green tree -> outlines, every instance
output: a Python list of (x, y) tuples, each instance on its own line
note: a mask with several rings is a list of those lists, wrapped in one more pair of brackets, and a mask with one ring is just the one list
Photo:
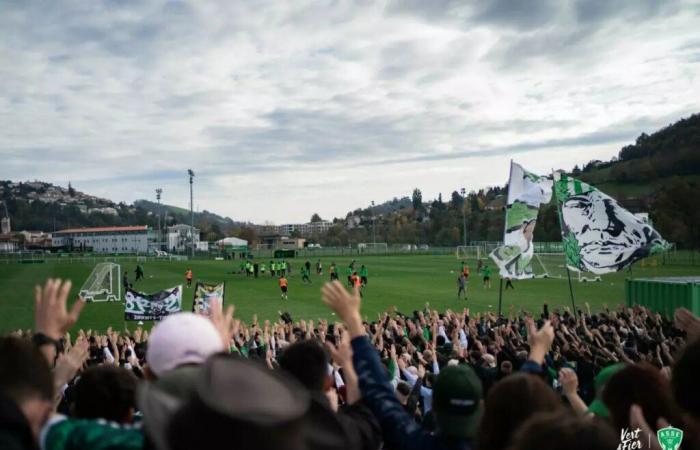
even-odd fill
[(412, 196), (412, 205), (414, 210), (421, 210), (423, 206), (422, 196), (422, 192), (417, 188), (416, 187), (413, 191)]

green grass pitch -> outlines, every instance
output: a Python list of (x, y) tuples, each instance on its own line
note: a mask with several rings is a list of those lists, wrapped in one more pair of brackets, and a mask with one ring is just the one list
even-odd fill
[[(473, 311), (497, 310), (499, 283), (495, 270), (491, 289), (485, 289), (475, 271), (476, 261), (468, 261), (473, 272), (468, 285), (468, 301), (456, 299), (457, 286), (456, 280), (461, 261), (454, 256), (376, 256), (372, 257), (356, 257), (358, 264), (367, 264), (370, 279), (363, 298), (363, 314), (371, 320), (389, 307), (396, 306), (400, 311), (408, 314), (429, 302), (432, 308), (440, 310), (469, 308)], [(299, 270), (305, 259), (292, 259), (293, 270), (289, 285), (289, 301), (281, 300), (277, 282), (267, 274), (256, 279), (230, 273), (238, 269), (240, 261), (197, 260), (188, 262), (155, 261), (143, 263), (146, 278), (134, 287), (144, 292), (152, 292), (184, 283), (186, 267), (192, 267), (195, 279), (210, 282), (226, 282), (226, 304), (235, 304), (237, 317), (248, 322), (254, 313), (261, 319), (276, 319), (278, 310), (289, 311), (294, 319), (334, 319), (320, 299), (320, 286), (329, 278), (312, 274), (313, 285), (302, 284)], [(76, 296), (93, 267), (93, 263), (68, 263), (51, 261), (41, 264), (0, 264), (0, 332), (33, 327), (33, 286), (50, 276), (73, 280), (72, 298)], [(547, 302), (554, 308), (570, 305), (568, 281), (564, 278), (515, 281), (515, 290), (504, 291), (503, 309), (506, 314), (511, 303), (517, 309), (521, 306), (530, 311), (540, 311), (543, 302)], [(595, 311), (607, 303), (612, 306), (624, 302), (624, 281), (631, 273), (623, 272), (603, 277), (603, 282), (580, 283), (574, 279), (573, 287), (577, 305), (581, 307), (587, 301)], [(124, 326), (123, 303), (90, 303), (84, 309), (76, 328), (104, 330), (108, 325), (120, 329)], [(633, 270), (633, 277), (698, 275), (700, 267), (668, 266), (642, 267), (639, 263)], [(345, 269), (351, 258), (321, 258), (326, 271), (333, 260), (339, 264), (341, 281), (345, 278)], [(183, 310), (191, 310), (193, 288), (184, 288)], [(121, 263), (133, 281), (136, 263)], [(132, 329), (136, 323), (128, 323)]]

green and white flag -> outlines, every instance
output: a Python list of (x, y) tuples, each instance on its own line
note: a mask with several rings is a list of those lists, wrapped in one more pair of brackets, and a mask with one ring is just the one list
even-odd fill
[(210, 284), (198, 281), (195, 286), (192, 311), (199, 314), (210, 315), (211, 303), (211, 299), (218, 299), (219, 303), (219, 309), (223, 309), (225, 287), (225, 283), (215, 284)]
[(170, 314), (176, 313), (182, 311), (182, 285), (163, 290), (152, 294), (147, 294), (128, 289), (125, 294), (125, 320), (160, 320)]
[(498, 267), (501, 277), (515, 279), (521, 279), (532, 278), (533, 274), (531, 262), (534, 253), (533, 240), (535, 226), (540, 205), (550, 201), (552, 192), (552, 178), (539, 176), (525, 170), (518, 164), (511, 162), (511, 166), (506, 211), (504, 238), (504, 244), (493, 251), (490, 256)]
[(570, 177), (558, 171), (554, 176), (554, 190), (559, 209), (563, 243), (567, 266), (573, 270), (603, 274), (621, 270), (641, 259), (665, 250), (669, 245), (652, 226), (622, 207), (612, 198), (590, 185)]

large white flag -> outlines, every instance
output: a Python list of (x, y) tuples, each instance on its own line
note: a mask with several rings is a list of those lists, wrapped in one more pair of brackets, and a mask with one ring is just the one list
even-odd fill
[(567, 266), (573, 270), (603, 274), (618, 271), (645, 257), (665, 250), (668, 246), (659, 233), (641, 218), (620, 206), (615, 200), (592, 186), (570, 177), (558, 171), (554, 176), (554, 190), (560, 211), (560, 219)]
[(510, 178), (509, 178), (504, 237), (504, 244), (493, 251), (490, 256), (499, 268), (500, 275), (505, 278), (522, 279), (533, 277), (531, 262), (534, 253), (533, 240), (535, 226), (540, 205), (550, 201), (552, 193), (552, 178), (539, 176), (525, 170), (518, 164), (511, 162)]

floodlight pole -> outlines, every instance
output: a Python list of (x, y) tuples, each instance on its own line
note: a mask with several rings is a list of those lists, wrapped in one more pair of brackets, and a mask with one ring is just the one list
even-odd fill
[(191, 231), (190, 229), (191, 237), (191, 255), (193, 259), (195, 254), (194, 235), (194, 224), (193, 201), (193, 184), (194, 172), (190, 169), (188, 169), (189, 180), (190, 188), (190, 200), (191, 222)]
[(158, 205), (157, 212), (157, 222), (158, 226), (157, 231), (158, 247), (160, 251), (162, 248), (161, 240), (162, 238), (161, 217), (162, 212), (161, 205), (161, 196), (163, 189), (161, 188), (156, 188), (155, 193), (156, 191), (156, 196)]
[(466, 190), (463, 186), (460, 191), (462, 196), (463, 202), (462, 206), (463, 226), (463, 237), (464, 245), (466, 248), (467, 244), (466, 219), (466, 211), (465, 196)]
[(371, 202), (372, 208), (372, 217), (373, 237), (373, 245), (375, 252), (376, 250), (376, 231), (375, 222), (376, 218), (375, 217), (375, 213), (374, 209), (375, 203), (374, 201)]

